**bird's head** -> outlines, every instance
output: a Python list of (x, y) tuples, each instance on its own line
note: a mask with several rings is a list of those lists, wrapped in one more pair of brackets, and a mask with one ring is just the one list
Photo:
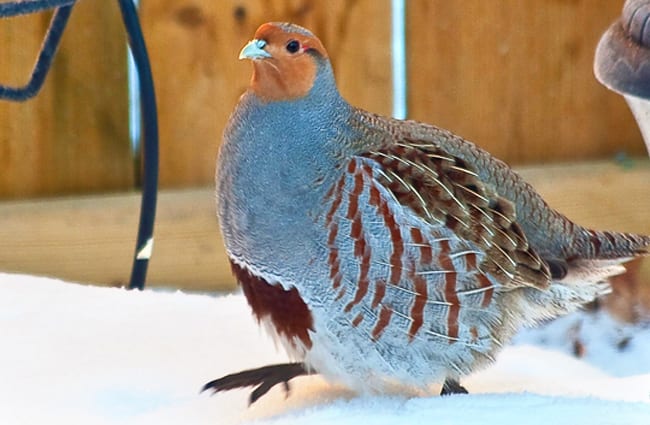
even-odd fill
[(253, 39), (240, 51), (239, 59), (252, 59), (254, 69), (251, 81), (251, 89), (259, 97), (266, 102), (291, 100), (304, 97), (310, 93), (320, 72), (324, 69), (329, 69), (329, 61), (327, 53), (321, 41), (309, 31), (297, 25), (285, 23), (266, 23), (259, 27)]

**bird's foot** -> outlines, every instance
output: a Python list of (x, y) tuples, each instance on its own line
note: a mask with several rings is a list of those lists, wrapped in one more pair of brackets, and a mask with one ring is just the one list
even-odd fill
[(440, 395), (442, 396), (454, 394), (468, 394), (468, 392), (456, 379), (447, 378), (444, 383)]
[(211, 390), (215, 393), (217, 392), (252, 386), (257, 386), (250, 394), (249, 405), (255, 402), (277, 384), (283, 384), (287, 396), (290, 390), (289, 381), (293, 378), (304, 375), (308, 375), (318, 373), (310, 369), (308, 370), (303, 363), (285, 363), (283, 364), (271, 365), (243, 371), (238, 373), (231, 374), (209, 382), (205, 384), (201, 391)]

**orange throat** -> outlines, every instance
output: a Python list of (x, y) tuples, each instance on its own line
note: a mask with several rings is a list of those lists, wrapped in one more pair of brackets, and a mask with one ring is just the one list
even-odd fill
[(292, 100), (304, 97), (308, 94), (313, 86), (316, 75), (316, 65), (310, 58), (305, 57), (292, 61), (276, 61), (272, 59), (258, 60), (253, 62), (254, 69), (251, 81), (251, 88), (254, 93), (263, 100), (267, 102)]

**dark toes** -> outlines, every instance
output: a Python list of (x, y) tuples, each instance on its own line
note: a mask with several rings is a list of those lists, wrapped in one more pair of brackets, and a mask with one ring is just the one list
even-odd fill
[(252, 404), (269, 391), (273, 387), (278, 384), (282, 384), (288, 395), (290, 389), (288, 381), (298, 376), (316, 373), (311, 370), (307, 370), (304, 364), (300, 363), (286, 363), (284, 364), (272, 365), (228, 375), (218, 379), (209, 382), (203, 386), (202, 391), (211, 390), (215, 393), (217, 392), (252, 386), (256, 387), (252, 392), (249, 399), (249, 404)]
[[(251, 392), (249, 399), (249, 406), (251, 405), (268, 392), (271, 388), (277, 384), (276, 382), (272, 382), (268, 381), (270, 382), (265, 382), (260, 385)], [(288, 392), (289, 387), (287, 382), (285, 382), (285, 388)]]
[(453, 379), (447, 378), (444, 383), (440, 395), (442, 396), (454, 394), (468, 394), (468, 392), (457, 380)]

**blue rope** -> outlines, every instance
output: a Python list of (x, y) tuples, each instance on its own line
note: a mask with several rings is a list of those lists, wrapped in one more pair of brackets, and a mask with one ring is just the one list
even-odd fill
[[(129, 289), (143, 289), (145, 284), (147, 268), (153, 242), (153, 232), (156, 208), (158, 173), (158, 130), (156, 101), (151, 68), (135, 5), (132, 0), (118, 0), (133, 56), (137, 68), (140, 85), (141, 111), (144, 136), (144, 146), (141, 152), (141, 163), (143, 167), (141, 208), (136, 247), (129, 285)], [(48, 9), (56, 9), (28, 83), (24, 86), (18, 88), (0, 85), (0, 98), (15, 101), (24, 101), (33, 97), (39, 92), (50, 68), (69, 17), (76, 0), (25, 0), (0, 3), (0, 18), (16, 16), (42, 11)]]

